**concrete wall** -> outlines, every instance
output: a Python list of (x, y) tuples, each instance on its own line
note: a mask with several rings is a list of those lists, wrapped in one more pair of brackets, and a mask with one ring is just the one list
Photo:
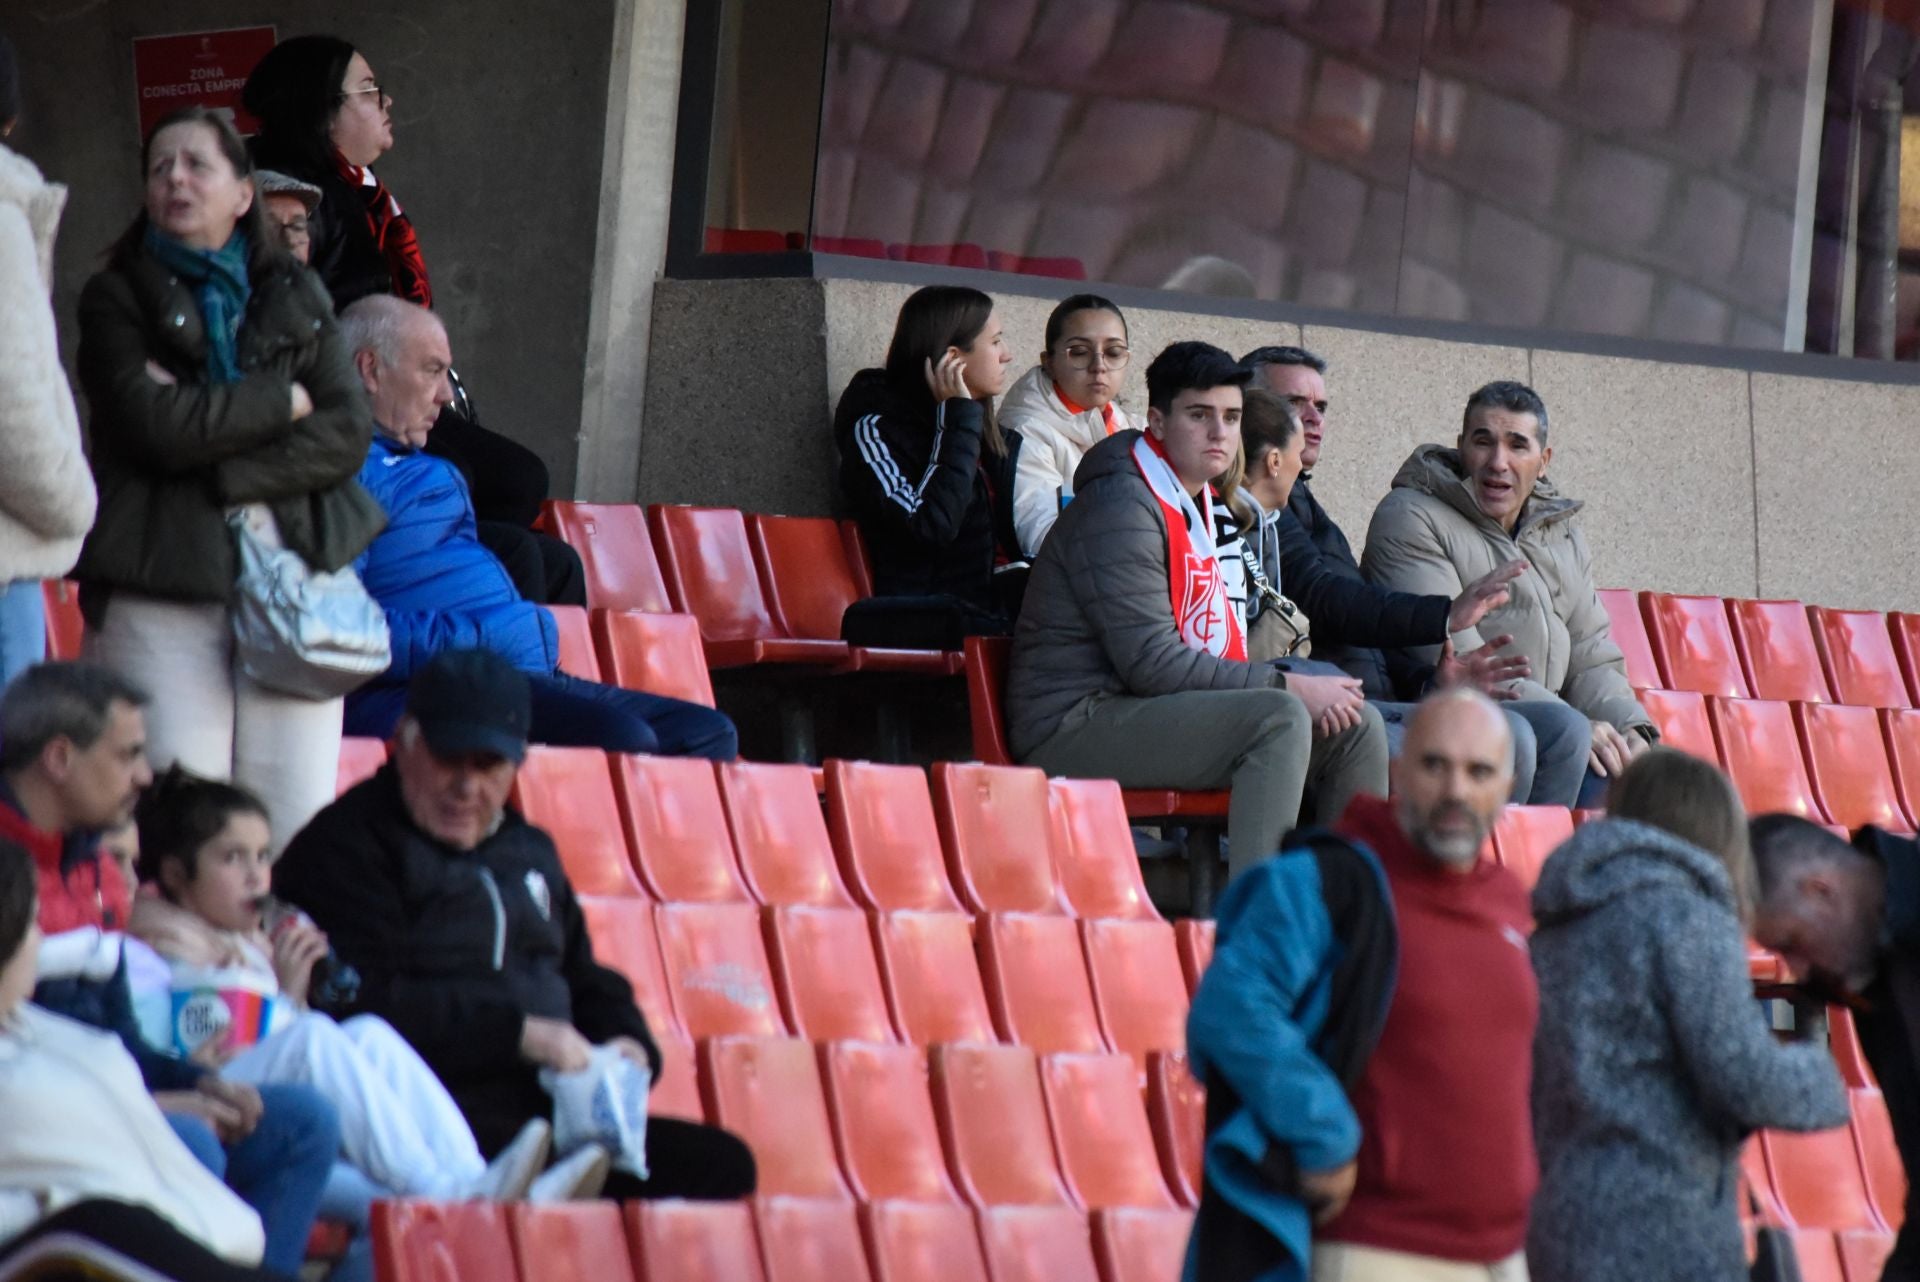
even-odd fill
[(403, 6), (367, 0), (278, 0), (270, 6), (236, 0), (49, 0), (0, 7), (0, 22), (19, 50), (25, 93), (23, 120), (11, 143), (72, 190), (59, 244), (56, 306), (68, 354), (77, 338), (74, 301), (102, 251), (134, 215), (141, 199), (131, 41), (138, 36), (273, 23), (282, 37), (324, 30), (355, 42), (394, 97), (396, 148), (376, 169), (416, 222), (458, 364), (485, 420), (537, 448), (553, 470), (556, 488), (568, 493), (573, 479), (599, 202), (614, 0), (575, 0), (561, 13), (507, 0), (411, 0)]
[[(1920, 387), (1863, 383), (1517, 346), (1480, 345), (1311, 323), (1306, 326), (1129, 306), (1134, 352), (1123, 402), (1144, 406), (1144, 369), (1152, 354), (1174, 338), (1206, 338), (1238, 354), (1258, 344), (1302, 341), (1331, 361), (1329, 436), (1314, 488), (1357, 546), (1377, 502), (1413, 445), (1454, 438), (1467, 392), (1496, 377), (1529, 380), (1551, 408), (1552, 475), (1564, 492), (1582, 500), (1602, 584), (1737, 596), (1789, 597), (1836, 606), (1920, 609), (1920, 568), (1903, 520), (1920, 488), (1920, 452), (1911, 447), (1912, 425), (1920, 420)], [(641, 498), (800, 513), (833, 511), (830, 409), (852, 372), (883, 357), (899, 304), (914, 286), (898, 282), (785, 280), (664, 283), (656, 299), (654, 344), (643, 432)], [(1022, 365), (1036, 356), (1053, 298), (1001, 293), (1001, 318)]]

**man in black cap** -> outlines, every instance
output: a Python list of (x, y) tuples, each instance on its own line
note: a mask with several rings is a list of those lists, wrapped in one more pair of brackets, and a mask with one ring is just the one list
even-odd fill
[[(490, 1158), (531, 1118), (552, 1113), (539, 1070), (584, 1070), (594, 1044), (612, 1046), (660, 1076), (660, 1054), (626, 979), (595, 962), (580, 908), (549, 836), (506, 806), (517, 768), (524, 757), (532, 711), (527, 677), (489, 650), (452, 650), (438, 655), (415, 675), (387, 766), (324, 809), (290, 843), (274, 869), (275, 891), (310, 914), (363, 981), (352, 1007), (332, 1014), (374, 1013), (400, 1031), (444, 1081)], [(610, 1197), (740, 1198), (754, 1189), (754, 1160), (744, 1144), (721, 1129), (655, 1117), (647, 1127), (648, 1180), (616, 1172), (607, 1182)]]

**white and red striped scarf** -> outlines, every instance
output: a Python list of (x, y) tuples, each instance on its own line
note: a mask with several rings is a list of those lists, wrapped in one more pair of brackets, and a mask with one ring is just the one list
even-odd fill
[(1213, 534), (1210, 485), (1205, 492), (1209, 501), (1196, 506), (1167, 461), (1163, 448), (1150, 434), (1143, 432), (1133, 448), (1133, 460), (1163, 511), (1168, 537), (1169, 592), (1175, 625), (1185, 645), (1218, 657), (1246, 661), (1245, 635), (1223, 581)]

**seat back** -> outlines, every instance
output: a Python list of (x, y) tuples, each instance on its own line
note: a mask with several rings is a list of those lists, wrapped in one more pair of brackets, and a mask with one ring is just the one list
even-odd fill
[(579, 553), (585, 573), (589, 606), (596, 608), (664, 613), (673, 609), (641, 508), (635, 505), (593, 504), (549, 499), (543, 506), (541, 524)]
[(868, 762), (829, 760), (825, 767), (829, 827), (845, 879), (857, 899), (865, 906), (885, 910), (957, 911), (960, 907), (944, 868), (940, 838), (925, 774), (918, 767), (882, 765)]
[(1189, 999), (1172, 926), (1162, 921), (1081, 920), (1079, 927), (1100, 1026), (1109, 1045), (1144, 1064), (1150, 1051), (1184, 1048)]
[(1920, 614), (1905, 612), (1889, 612), (1886, 617), (1896, 655), (1910, 695), (1920, 707)]
[(1641, 690), (1661, 687), (1662, 680), (1636, 592), (1626, 589), (1599, 589), (1597, 594), (1610, 619), (1610, 635), (1625, 657), (1627, 676), (1632, 689)]
[(503, 1204), (483, 1201), (447, 1202), (379, 1199), (372, 1204), (370, 1223), (376, 1271), (382, 1282), (522, 1282)]
[(1745, 698), (1749, 693), (1722, 598), (1649, 592), (1641, 597), (1653, 649), (1664, 677), (1664, 688), (1694, 691), (1703, 694)]
[(1068, 1195), (1060, 1178), (1034, 1053), (1026, 1047), (954, 1043), (931, 1048), (931, 1065), (935, 1111), (955, 1180), (963, 1196), (974, 1205), (1067, 1205)]
[(1052, 827), (1055, 876), (1069, 911), (1085, 918), (1160, 920), (1144, 886), (1121, 791), (1113, 780), (1052, 779), (1048, 786)]
[(862, 1204), (860, 1218), (872, 1267), (873, 1282), (989, 1282), (973, 1214), (969, 1209), (949, 1204), (894, 1201)]
[(1507, 805), (1495, 826), (1493, 840), (1498, 859), (1530, 891), (1537, 882), (1544, 863), (1554, 850), (1573, 835), (1572, 813), (1565, 807)]
[(843, 1168), (856, 1197), (863, 1201), (898, 1199), (955, 1203), (960, 1199), (947, 1171), (932, 1103), (930, 1073), (926, 1051), (919, 1047), (840, 1041), (822, 1045), (820, 1054), (835, 1136)]
[(43, 581), (42, 586), (46, 633), (46, 652), (48, 660), (69, 661), (80, 659), (85, 629), (84, 619), (80, 611), (78, 584), (69, 580), (49, 579)]
[(757, 908), (744, 904), (663, 904), (655, 912), (663, 962), (674, 1005), (688, 1034), (696, 1039), (723, 1035), (780, 1036), (787, 1033), (761, 934)]
[(705, 1122), (706, 1109), (699, 1085), (697, 1055), (694, 1043), (683, 1033), (661, 1028), (653, 1031), (663, 1062), (660, 1075), (649, 1094), (647, 1107), (650, 1115), (672, 1117)]
[(1638, 692), (1638, 699), (1659, 730), (1662, 745), (1692, 754), (1714, 764), (1719, 764), (1719, 755), (1706, 705), (1705, 696), (1693, 691), (1646, 690)]
[(1896, 1239), (1894, 1234), (1859, 1230), (1841, 1231), (1836, 1237), (1843, 1268), (1847, 1282), (1875, 1282), (1883, 1276), (1884, 1270), (1895, 1246)]
[[(767, 1282), (869, 1282), (871, 1277), (855, 1206), (846, 1203), (775, 1196), (756, 1199), (754, 1211)], [(680, 1272), (675, 1278), (732, 1278), (732, 1274), (721, 1272)]]
[(1011, 648), (1011, 640), (1003, 637), (966, 637), (963, 644), (964, 666), (968, 692), (973, 754), (981, 762), (994, 765), (1014, 765), (1007, 745), (1003, 706), (1006, 670)]
[(595, 645), (590, 614), (586, 608), (577, 606), (549, 605), (545, 607), (555, 620), (559, 645), (559, 667), (562, 672), (589, 681), (602, 681), (600, 660)]
[(814, 1050), (808, 1041), (786, 1038), (716, 1037), (701, 1047), (702, 1079), (713, 1121), (737, 1134), (753, 1150), (758, 1173), (758, 1189), (761, 1194), (846, 1200), (849, 1194), (835, 1156), (831, 1128)]
[(1920, 817), (1920, 712), (1912, 709), (1882, 709), (1880, 713), (1882, 730), (1896, 786), (1909, 815)]
[(679, 607), (697, 618), (705, 642), (779, 638), (782, 634), (771, 617), (761, 585), (742, 513), (735, 509), (653, 504), (647, 514), (668, 586)]
[(591, 619), (604, 679), (623, 688), (679, 699), (713, 708), (716, 703), (697, 621), (689, 614), (596, 610)]
[(1902, 1228), (1908, 1191), (1908, 1178), (1895, 1137), (1884, 1095), (1878, 1089), (1854, 1089), (1849, 1092), (1854, 1140), (1866, 1179), (1870, 1201), (1879, 1221), (1896, 1233)]
[(1192, 1229), (1192, 1211), (1133, 1208), (1114, 1208), (1096, 1212), (1091, 1216), (1096, 1257), (1104, 1282), (1165, 1282), (1180, 1275)]
[(795, 517), (752, 514), (745, 517), (750, 544), (759, 568), (763, 591), (773, 619), (785, 636), (838, 641), (841, 637), (841, 621), (847, 608), (860, 598), (838, 522), (830, 518)]
[(1048, 779), (1038, 768), (991, 766), (974, 763), (938, 762), (932, 768), (933, 799), (949, 871), (966, 907), (975, 912), (1061, 913), (1063, 904), (1055, 881)]
[(753, 1216), (746, 1204), (668, 1200), (637, 1200), (626, 1203), (622, 1210), (640, 1282), (679, 1282), (683, 1279), (704, 1278), (762, 1282), (764, 1276)]
[(1197, 1208), (1200, 1196), (1205, 1140), (1205, 1088), (1193, 1077), (1185, 1053), (1161, 1050), (1148, 1056), (1147, 1112), (1164, 1176), (1177, 1201), (1188, 1207)]
[(816, 1041), (842, 1039), (887, 1042), (895, 1038), (866, 916), (860, 909), (788, 906), (764, 909), (767, 939), (787, 1023), (799, 1035)]
[(1794, 600), (1764, 600), (1730, 599), (1725, 602), (1748, 687), (1759, 698), (1799, 701), (1824, 702), (1832, 698), (1804, 604)]
[(1772, 1183), (1787, 1215), (1797, 1226), (1833, 1229), (1878, 1227), (1870, 1207), (1865, 1179), (1849, 1127), (1809, 1133), (1762, 1131), (1761, 1144)]
[(627, 755), (614, 757), (614, 781), (620, 813), (643, 883), (658, 900), (676, 902), (748, 902), (749, 896), (736, 870), (734, 854), (713, 765), (705, 759)]
[(603, 1200), (546, 1205), (518, 1202), (506, 1207), (514, 1254), (522, 1276), (528, 1279), (560, 1278), (592, 1278), (599, 1282), (634, 1282), (632, 1255), (617, 1204)]
[(1851, 1010), (1844, 1006), (1831, 1005), (1827, 1007), (1829, 1047), (1844, 1082), (1851, 1088), (1867, 1088), (1878, 1089), (1878, 1083), (1867, 1060)]
[(1799, 1282), (1848, 1282), (1837, 1250), (1836, 1234), (1823, 1228), (1796, 1228), (1789, 1231), (1797, 1266)]
[(976, 1216), (991, 1278), (996, 1282), (1099, 1282), (1087, 1218), (1075, 1208), (1052, 1206), (1000, 1206), (979, 1209)]
[(377, 773), (387, 760), (387, 744), (383, 741), (372, 737), (342, 736), (336, 774), (336, 796), (343, 794), (352, 787)]
[(551, 836), (573, 889), (580, 894), (644, 895), (629, 852), (606, 753), (594, 748), (562, 747), (531, 744), (514, 780), (512, 799), (523, 816)]
[(1183, 919), (1175, 923), (1176, 942), (1190, 997), (1196, 991), (1213, 954), (1216, 934), (1215, 923), (1210, 919)]
[(1077, 1204), (1089, 1210), (1112, 1206), (1172, 1207), (1174, 1203), (1162, 1172), (1139, 1086), (1140, 1068), (1131, 1058), (1115, 1054), (1051, 1054), (1040, 1057), (1041, 1081), (1062, 1174)]
[(997, 1035), (975, 955), (973, 918), (961, 913), (902, 911), (874, 913), (872, 919), (877, 955), (895, 1026), (906, 1042), (923, 1046), (952, 1041), (993, 1042)]
[(1783, 810), (1820, 823), (1826, 819), (1814, 796), (1801, 753), (1790, 704), (1774, 701), (1710, 698), (1708, 705), (1723, 763), (1750, 815)]
[(1858, 706), (1802, 703), (1793, 707), (1810, 781), (1817, 799), (1830, 820), (1851, 830), (1869, 824), (1896, 831), (1913, 831), (1914, 824), (1901, 803), (1889, 761), (1887, 745), (1882, 733), (1879, 709)]
[(684, 1035), (684, 1028), (673, 1006), (651, 904), (631, 896), (578, 895), (596, 961), (620, 973), (632, 986), (634, 999), (654, 1032), (672, 1031)]
[(720, 793), (741, 873), (750, 892), (763, 904), (851, 907), (854, 902), (840, 877), (812, 769), (806, 765), (733, 762), (718, 767)]
[(1075, 922), (1070, 919), (1029, 914), (984, 914), (978, 919), (980, 968), (996, 1023), (1003, 1039), (1045, 1053), (1060, 1051), (1104, 1052), (1109, 1048), (1100, 1030)]
[(1912, 706), (1885, 616), (1875, 611), (1833, 609), (1815, 606), (1808, 610), (1814, 634), (1832, 690), (1838, 702), (1860, 706), (1903, 708)]

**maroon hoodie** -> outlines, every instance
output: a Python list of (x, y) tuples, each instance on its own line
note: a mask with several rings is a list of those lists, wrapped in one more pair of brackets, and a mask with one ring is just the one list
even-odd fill
[(1532, 1040), (1537, 1017), (1537, 990), (1526, 944), (1531, 919), (1526, 891), (1507, 870), (1486, 862), (1463, 874), (1451, 870), (1411, 844), (1388, 801), (1360, 796), (1337, 823), (1337, 831), (1370, 847), (1386, 868), (1400, 939), (1400, 969), (1382, 1037), (1352, 1097), (1363, 1132), (1354, 1196), (1340, 1217), (1317, 1231), (1319, 1239), (1473, 1263), (1492, 1263), (1523, 1249), (1529, 1204), (1538, 1180), (1529, 1109)]

